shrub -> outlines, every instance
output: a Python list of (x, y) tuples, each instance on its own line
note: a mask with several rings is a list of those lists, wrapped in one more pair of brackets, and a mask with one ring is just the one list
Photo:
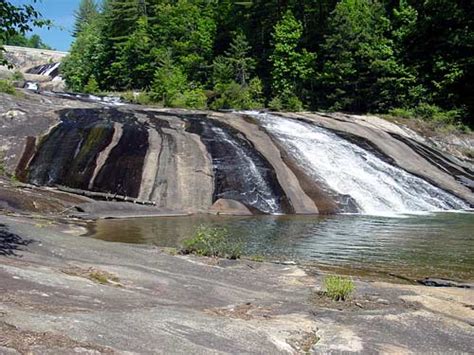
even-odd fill
[(4, 152), (2, 151), (0, 151), (0, 176), (5, 176), (6, 174), (5, 161)]
[(83, 92), (89, 94), (94, 94), (99, 93), (100, 90), (97, 81), (94, 76), (90, 76), (88, 80), (86, 85), (84, 87)]
[(15, 88), (10, 81), (4, 80), (0, 80), (0, 93), (4, 93), (12, 95), (16, 95), (16, 93), (17, 93)]
[(233, 239), (226, 228), (215, 228), (201, 225), (196, 231), (193, 237), (184, 241), (184, 248), (182, 249), (182, 253), (187, 254), (195, 254), (200, 256), (217, 257), (232, 259), (239, 259), (242, 253), (242, 245), (240, 241)]
[(132, 90), (120, 93), (119, 94), (124, 101), (131, 103), (143, 105), (146, 105), (155, 103), (155, 102), (147, 91), (130, 91)]
[(355, 287), (353, 282), (350, 278), (339, 276), (332, 275), (324, 278), (323, 282), (325, 290), (325, 294), (329, 297), (335, 301), (344, 301), (350, 296), (353, 291)]
[(183, 92), (178, 94), (171, 100), (170, 105), (172, 107), (186, 108), (197, 109), (205, 109), (207, 106), (207, 97), (204, 92), (201, 88), (197, 88), (190, 90), (186, 90)]
[(276, 111), (282, 111), (282, 110), (286, 111), (295, 112), (303, 110), (303, 105), (300, 99), (293, 93), (286, 92), (288, 93), (282, 93), (271, 100), (269, 104), (269, 108)]
[(24, 80), (24, 76), (22, 72), (18, 70), (14, 72), (12, 76), (12, 80), (17, 81), (19, 81)]
[(463, 111), (456, 109), (446, 111), (435, 105), (425, 103), (421, 103), (413, 108), (396, 108), (389, 111), (389, 114), (393, 116), (409, 119), (420, 119), (433, 125), (435, 129), (448, 132), (453, 131), (461, 131), (466, 133), (470, 133), (470, 128), (461, 122), (461, 118), (463, 115)]
[(262, 92), (263, 94), (263, 86), (261, 80), (257, 78), (253, 78), (247, 85), (241, 85), (234, 81), (226, 83), (217, 83), (214, 87), (214, 94), (218, 97), (211, 105), (211, 109), (235, 109), (239, 110), (246, 109), (257, 109), (263, 107)]

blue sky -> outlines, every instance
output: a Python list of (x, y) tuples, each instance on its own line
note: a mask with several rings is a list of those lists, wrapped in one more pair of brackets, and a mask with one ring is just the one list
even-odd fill
[(66, 51), (68, 50), (73, 39), (71, 33), (74, 22), (74, 16), (73, 14), (78, 5), (80, 0), (39, 0), (35, 3), (31, 0), (11, 0), (9, 1), (15, 5), (32, 4), (44, 17), (53, 21), (55, 25), (55, 27), (49, 30), (45, 29), (35, 29), (30, 35), (34, 33), (40, 35), (44, 42), (57, 50)]

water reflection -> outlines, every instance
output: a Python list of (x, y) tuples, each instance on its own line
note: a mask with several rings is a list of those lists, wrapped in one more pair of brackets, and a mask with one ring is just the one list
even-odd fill
[(179, 247), (184, 239), (188, 238), (200, 224), (206, 224), (227, 227), (235, 238), (243, 239), (247, 254), (256, 254), (274, 258), (281, 258), (347, 267), (368, 268), (398, 273), (413, 273), (431, 276), (455, 277), (469, 279), (474, 277), (474, 214), (462, 213), (441, 213), (425, 216), (407, 216), (403, 218), (393, 218), (355, 215), (321, 216), (284, 216), (228, 217), (204, 216), (135, 219), (129, 220), (102, 220), (91, 225), (89, 235), (102, 240), (156, 245), (166, 247)]

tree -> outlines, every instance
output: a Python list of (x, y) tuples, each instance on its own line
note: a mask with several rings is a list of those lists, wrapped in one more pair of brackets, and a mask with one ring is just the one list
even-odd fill
[(64, 78), (69, 89), (78, 92), (83, 91), (86, 85), (93, 79), (92, 84), (97, 87), (101, 85), (97, 83), (102, 71), (102, 66), (103, 44), (97, 30), (97, 25), (94, 21), (85, 25), (81, 31), (73, 44), (69, 55), (63, 59), (61, 67), (61, 73)]
[(166, 106), (173, 106), (174, 102), (180, 94), (186, 90), (188, 84), (187, 77), (180, 67), (173, 62), (171, 51), (168, 51), (161, 61), (160, 66), (156, 71), (154, 75), (154, 79), (152, 85), (152, 96), (155, 100), (160, 101)]
[(396, 59), (393, 41), (388, 38), (390, 27), (390, 22), (381, 3), (376, 0), (342, 0), (337, 6), (332, 16), (328, 35), (323, 46), (324, 55), (322, 72), (319, 76), (322, 91), (325, 95), (323, 105), (333, 110), (345, 110), (354, 112), (381, 111), (386, 111), (394, 107), (404, 106), (410, 100), (409, 96), (413, 90), (416, 78)]
[(82, 30), (85, 25), (89, 23), (98, 16), (98, 6), (95, 0), (81, 0), (78, 9), (74, 13), (75, 22), (73, 32), (73, 37), (77, 37)]
[(272, 65), (272, 83), (273, 95), (281, 99), (284, 107), (287, 106), (285, 102), (296, 102), (297, 96), (301, 88), (301, 82), (309, 77), (312, 72), (311, 65), (315, 56), (305, 50), (299, 51), (298, 48), (303, 31), (302, 25), (294, 16), (292, 12), (288, 10), (274, 27), (273, 40), (274, 49), (270, 57), (270, 61)]
[(258, 78), (250, 78), (255, 66), (255, 60), (248, 55), (251, 49), (243, 33), (236, 33), (229, 47), (224, 56), (217, 56), (213, 63), (213, 81), (214, 85), (213, 90), (215, 98), (211, 105), (211, 108), (218, 109), (250, 109), (263, 107), (263, 103), (261, 98), (263, 89), (261, 80)]
[(232, 68), (234, 72), (234, 78), (240, 85), (244, 86), (246, 85), (251, 73), (255, 67), (255, 60), (251, 57), (249, 57), (249, 53), (251, 49), (250, 45), (247, 41), (246, 36), (242, 33), (237, 33), (234, 37), (229, 49), (225, 52), (226, 58)]
[(402, 43), (402, 48), (404, 64), (416, 71), (420, 83), (426, 88), (428, 101), (447, 110), (455, 108), (465, 111), (464, 118), (466, 123), (474, 124), (474, 2), (463, 0), (427, 0), (422, 2), (410, 1), (409, 3), (417, 14), (416, 21), (412, 26), (412, 30), (407, 32)]
[(212, 2), (204, 0), (178, 0), (176, 1), (161, 1), (153, 7), (153, 18), (150, 18), (152, 29), (152, 37), (158, 40), (157, 47), (161, 49), (170, 49), (173, 55), (173, 59), (182, 69), (190, 81), (203, 82), (207, 80), (213, 57), (214, 40), (216, 33), (216, 24), (214, 18), (215, 5)]
[(137, 20), (136, 29), (127, 39), (123, 44), (117, 45), (117, 58), (112, 65), (112, 70), (114, 73), (114, 77), (120, 84), (117, 86), (127, 89), (138, 89), (148, 87), (152, 82), (155, 69), (157, 65), (154, 51), (153, 50), (153, 44), (147, 19), (142, 17)]
[[(40, 27), (45, 26), (51, 26), (51, 21), (42, 19), (40, 13), (31, 5), (27, 5), (15, 6), (8, 1), (2, 0), (0, 2), (0, 65), (8, 64), (2, 55), (3, 49), (2, 44), (7, 43), (12, 36), (23, 35), (28, 32), (31, 31), (34, 26)], [(33, 0), (34, 3), (37, 0)]]

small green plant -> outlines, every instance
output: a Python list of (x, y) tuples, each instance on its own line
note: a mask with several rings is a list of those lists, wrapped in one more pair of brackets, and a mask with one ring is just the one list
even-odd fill
[(24, 76), (22, 72), (18, 70), (14, 72), (12, 76), (12, 80), (17, 81), (19, 81), (24, 80)]
[(10, 81), (4, 80), (0, 80), (0, 93), (4, 93), (12, 95), (16, 95), (16, 90), (15, 88)]
[(250, 257), (250, 261), (251, 260), (255, 262), (263, 262), (265, 261), (265, 257), (261, 255), (254, 255)]
[(86, 84), (83, 89), (84, 93), (92, 94), (96, 94), (100, 92), (100, 89), (98, 85), (97, 81), (94, 76), (90, 76)]
[(226, 228), (218, 228), (201, 225), (196, 231), (193, 237), (184, 241), (184, 248), (182, 249), (182, 253), (187, 254), (195, 254), (200, 256), (217, 257), (232, 259), (239, 259), (242, 253), (242, 245), (240, 241), (234, 239), (230, 234)]
[(326, 295), (335, 301), (345, 301), (353, 292), (355, 287), (354, 283), (350, 278), (341, 276), (332, 275), (324, 278), (323, 282)]
[(172, 256), (176, 256), (178, 254), (178, 250), (176, 248), (172, 247), (165, 247), (167, 248), (163, 248), (163, 252), (164, 252)]
[(5, 176), (6, 174), (5, 160), (4, 153), (3, 151), (0, 151), (0, 176)]
[(470, 133), (470, 128), (461, 122), (461, 118), (463, 115), (463, 111), (455, 109), (451, 110), (444, 110), (438, 106), (426, 103), (419, 103), (416, 107), (410, 108), (395, 108), (389, 111), (390, 116), (408, 119), (418, 119), (426, 122), (431, 125), (434, 130), (447, 133), (456, 132)]
[(91, 270), (88, 276), (91, 280), (97, 282), (101, 284), (117, 283), (120, 281), (116, 276), (109, 274), (108, 273), (96, 270)]

